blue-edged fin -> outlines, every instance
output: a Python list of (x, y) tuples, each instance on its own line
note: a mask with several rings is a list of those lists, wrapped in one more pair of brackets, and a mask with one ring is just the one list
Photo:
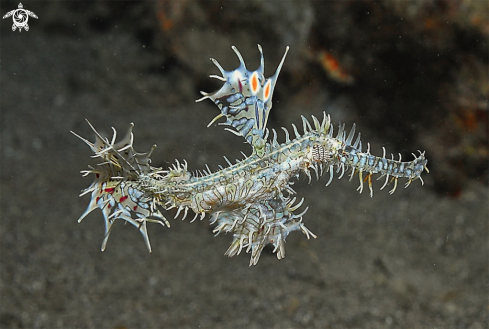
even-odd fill
[(213, 93), (200, 92), (204, 96), (199, 101), (209, 98), (217, 105), (221, 112), (209, 124), (209, 126), (222, 117), (226, 117), (226, 122), (220, 124), (233, 127), (234, 129), (225, 128), (238, 135), (242, 136), (254, 147), (254, 151), (259, 153), (265, 144), (263, 140), (269, 113), (272, 106), (272, 98), (275, 85), (289, 48), (287, 47), (280, 63), (274, 75), (268, 78), (264, 78), (264, 59), (262, 49), (260, 45), (258, 46), (261, 58), (260, 66), (254, 71), (248, 70), (242, 56), (235, 46), (231, 46), (240, 61), (239, 67), (231, 71), (225, 71), (215, 59), (211, 58), (213, 62), (221, 72), (222, 76), (211, 75), (211, 77), (224, 81), (224, 85), (217, 91)]

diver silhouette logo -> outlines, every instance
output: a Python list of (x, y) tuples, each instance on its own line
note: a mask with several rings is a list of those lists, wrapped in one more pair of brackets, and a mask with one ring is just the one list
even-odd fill
[(3, 16), (3, 19), (7, 18), (11, 16), (13, 17), (13, 20), (12, 31), (14, 31), (18, 28), (20, 33), (23, 27), (27, 32), (29, 29), (29, 25), (27, 24), (28, 20), (29, 15), (30, 16), (37, 19), (38, 17), (32, 12), (23, 8), (23, 4), (19, 3), (18, 8), (7, 13), (7, 14)]

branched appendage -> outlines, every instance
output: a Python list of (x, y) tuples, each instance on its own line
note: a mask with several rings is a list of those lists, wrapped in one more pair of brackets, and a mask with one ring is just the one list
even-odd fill
[(253, 154), (233, 164), (226, 158), (229, 166), (212, 173), (208, 167), (201, 172), (189, 173), (186, 161), (177, 161), (167, 170), (150, 166), (150, 156), (155, 147), (145, 153), (137, 153), (133, 147), (132, 123), (127, 134), (121, 141), (117, 142), (115, 129), (111, 140), (104, 138), (89, 124), (96, 137), (94, 144), (75, 134), (92, 149), (94, 158), (99, 160), (97, 167), (81, 172), (85, 176), (93, 173), (95, 180), (81, 195), (91, 193), (90, 205), (81, 216), (79, 222), (96, 208), (101, 209), (105, 220), (105, 236), (101, 247), (104, 251), (110, 233), (117, 218), (126, 221), (137, 227), (143, 236), (149, 251), (151, 251), (147, 230), (147, 222), (155, 222), (170, 228), (170, 223), (161, 213), (159, 209), (177, 209), (175, 218), (181, 216), (184, 220), (190, 211), (195, 213), (191, 222), (198, 218), (203, 219), (207, 213), (211, 215), (211, 224), (215, 225), (214, 234), (231, 233), (234, 239), (225, 254), (231, 257), (244, 251), (251, 254), (250, 265), (256, 265), (264, 247), (268, 244), (272, 244), (279, 260), (285, 257), (285, 240), (291, 232), (298, 230), (304, 233), (308, 239), (317, 237), (301, 222), (308, 207), (296, 214), (304, 199), (297, 203), (291, 180), (304, 172), (311, 182), (313, 171), (318, 180), (327, 170), (330, 176), (326, 185), (330, 184), (336, 171), (341, 179), (347, 171), (351, 180), (356, 173), (360, 180), (359, 192), (363, 191), (364, 181), (373, 196), (372, 175), (377, 174), (386, 178), (381, 190), (389, 183), (393, 183), (391, 194), (396, 190), (398, 178), (407, 178), (406, 188), (413, 181), (421, 178), (422, 171), (427, 170), (427, 161), (422, 151), (413, 161), (407, 162), (386, 158), (385, 149), (382, 157), (371, 155), (369, 145), (363, 153), (359, 134), (355, 138), (355, 124), (347, 136), (343, 125), (339, 126), (336, 136), (329, 115), (324, 114), (321, 122), (313, 115), (312, 124), (303, 116), (303, 134), (292, 124), (293, 139), (284, 127), (285, 141), (279, 144), (276, 130), (271, 130), (273, 137), (269, 140), (269, 130), (265, 127), (270, 109), (273, 91), (287, 51), (273, 76), (265, 79), (263, 53), (260, 46), (261, 64), (257, 70), (249, 72), (238, 49), (233, 48), (239, 59), (241, 65), (233, 71), (226, 71), (214, 60), (223, 77), (213, 76), (226, 83), (215, 93), (203, 93), (203, 99), (211, 99), (219, 108), (221, 112), (213, 121), (225, 117), (227, 129), (245, 138), (253, 147)]
[(251, 253), (250, 265), (256, 265), (263, 249), (268, 244), (272, 244), (274, 248), (273, 252), (277, 254), (277, 258), (281, 259), (285, 257), (285, 240), (289, 233), (296, 230), (301, 230), (308, 238), (312, 237), (317, 238), (314, 234), (306, 228), (302, 221), (302, 216), (307, 212), (307, 208), (299, 214), (292, 214), (303, 204), (303, 198), (299, 203), (294, 205), (296, 198), (284, 198), (281, 194), (279, 197), (266, 201), (249, 205), (238, 211), (224, 211), (217, 213), (212, 217), (211, 224), (218, 223), (213, 232), (217, 234), (222, 232), (227, 233), (233, 233), (233, 241), (225, 254), (231, 257), (238, 254), (244, 249), (247, 253)]

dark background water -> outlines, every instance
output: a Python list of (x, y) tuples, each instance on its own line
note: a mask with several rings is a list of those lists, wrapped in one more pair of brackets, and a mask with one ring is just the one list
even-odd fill
[[(24, 8), (33, 11), (39, 19), (29, 18), (29, 31), (11, 31), (12, 18), (1, 20), (0, 123), (1, 135), (0, 324), (2, 328), (377, 328), (488, 328), (488, 157), (487, 122), (489, 14), (486, 1), (433, 2), (429, 1), (344, 1), (340, 2), (276, 1), (194, 1), (147, 2), (23, 2)], [(373, 198), (356, 192), (357, 182), (344, 179), (325, 187), (326, 179), (309, 185), (303, 176), (295, 189), (310, 208), (303, 221), (319, 238), (311, 241), (296, 232), (287, 239), (286, 258), (280, 262), (266, 249), (256, 267), (248, 268), (249, 254), (228, 259), (224, 255), (232, 236), (214, 236), (207, 220), (193, 223), (174, 221), (170, 230), (152, 224), (149, 228), (154, 253), (148, 254), (139, 233), (128, 225), (117, 225), (104, 253), (99, 250), (103, 237), (102, 213), (96, 211), (78, 225), (77, 219), (88, 204), (88, 197), (78, 198), (79, 191), (92, 182), (78, 174), (91, 162), (89, 148), (69, 133), (70, 129), (91, 140), (85, 117), (107, 136), (112, 125), (122, 133), (134, 121), (136, 150), (145, 150), (157, 142), (152, 165), (166, 167), (176, 159), (187, 159), (192, 170), (226, 164), (222, 157), (241, 158), (240, 151), (250, 154), (249, 146), (219, 126), (205, 127), (218, 112), (211, 102), (195, 103), (200, 90), (213, 91), (220, 86), (207, 75), (218, 73), (208, 57), (216, 58), (226, 70), (239, 65), (231, 46), (236, 44), (251, 69), (259, 65), (257, 42), (265, 49), (265, 75), (272, 75), (287, 44), (291, 48), (276, 88), (269, 126), (275, 128), (300, 123), (300, 116), (331, 114), (333, 122), (356, 123), (364, 144), (369, 140), (374, 154), (381, 155), (381, 145), (406, 159), (418, 149), (425, 150), (431, 174), (424, 174), (425, 186), (416, 183), (391, 195), (377, 188)], [(1, 16), (18, 7), (17, 2), (1, 1)]]

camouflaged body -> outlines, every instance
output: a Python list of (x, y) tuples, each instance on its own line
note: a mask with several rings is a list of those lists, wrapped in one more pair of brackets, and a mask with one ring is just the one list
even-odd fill
[(147, 232), (147, 222), (156, 222), (169, 227), (170, 223), (159, 210), (177, 208), (175, 218), (181, 215), (184, 220), (190, 211), (195, 214), (192, 220), (210, 214), (215, 233), (233, 233), (233, 241), (226, 253), (230, 257), (240, 253), (243, 249), (251, 254), (250, 266), (256, 264), (264, 247), (268, 244), (272, 244), (279, 260), (285, 256), (285, 239), (292, 231), (300, 230), (308, 237), (317, 237), (306, 228), (302, 220), (307, 208), (298, 214), (294, 213), (303, 203), (303, 199), (297, 204), (292, 180), (302, 172), (311, 179), (311, 171), (319, 178), (326, 171), (330, 176), (326, 185), (330, 184), (335, 172), (342, 178), (348, 169), (350, 178), (358, 174), (360, 185), (358, 189), (361, 193), (365, 182), (373, 196), (372, 175), (377, 174), (386, 178), (381, 190), (389, 183), (394, 183), (390, 193), (395, 192), (398, 178), (407, 178), (406, 188), (412, 181), (419, 179), (427, 163), (423, 153), (408, 162), (385, 158), (385, 149), (382, 157), (371, 155), (369, 148), (363, 152), (359, 134), (355, 137), (355, 125), (347, 135), (343, 125), (338, 128), (336, 137), (329, 117), (324, 112), (321, 122), (313, 115), (312, 124), (303, 116), (303, 134), (292, 124), (294, 136), (291, 140), (288, 130), (284, 128), (285, 142), (278, 143), (276, 130), (271, 130), (273, 137), (269, 138), (269, 131), (266, 126), (275, 84), (285, 59), (285, 54), (274, 76), (265, 79), (263, 73), (263, 54), (260, 46), (261, 64), (257, 70), (248, 72), (240, 53), (233, 47), (240, 61), (240, 66), (232, 71), (226, 71), (213, 59), (223, 76), (210, 76), (225, 82), (221, 89), (212, 94), (204, 93), (201, 100), (209, 98), (217, 105), (221, 112), (210, 124), (221, 118), (226, 118), (227, 130), (245, 138), (253, 146), (253, 154), (234, 164), (228, 161), (229, 166), (213, 173), (208, 168), (200, 173), (188, 172), (186, 162), (177, 162), (167, 170), (150, 166), (150, 156), (154, 146), (148, 153), (137, 153), (133, 148), (132, 124), (126, 137), (116, 144), (116, 131), (111, 141), (99, 135), (92, 126), (97, 138), (94, 143), (79, 137), (94, 150), (95, 157), (102, 159), (98, 166), (82, 173), (95, 175), (95, 182), (81, 194), (92, 193), (90, 204), (79, 221), (94, 209), (101, 208), (106, 224), (106, 235), (101, 250), (105, 248), (112, 226), (117, 219), (128, 221), (140, 230), (150, 252), (151, 248)]

